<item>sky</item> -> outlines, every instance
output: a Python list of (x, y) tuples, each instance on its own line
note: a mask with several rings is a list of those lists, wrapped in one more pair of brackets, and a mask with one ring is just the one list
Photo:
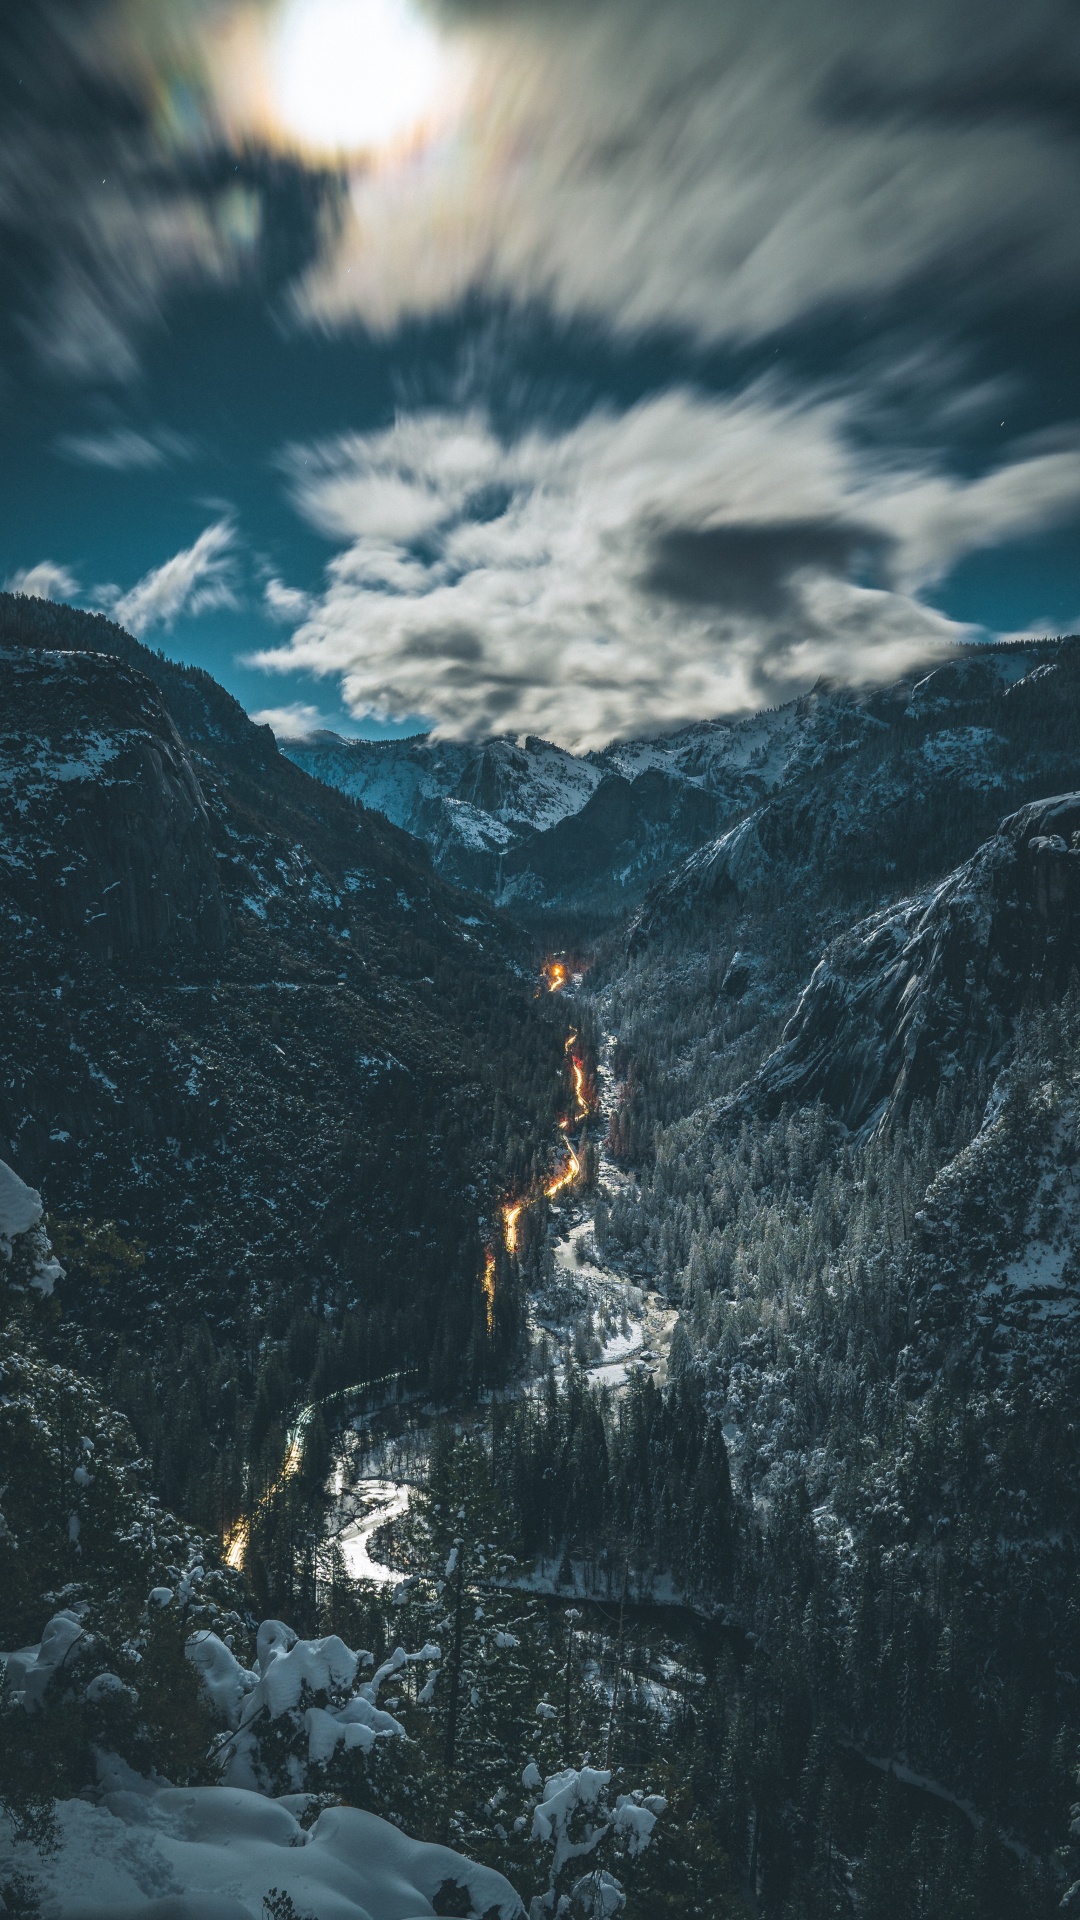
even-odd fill
[(102, 610), (169, 655), (205, 666), (278, 733), (541, 735), (578, 750), (790, 699), (820, 680), (863, 687), (919, 670), (969, 642), (1080, 629), (1080, 23), (1074, 0), (816, 0), (185, 0), (4, 0), (0, 34), (0, 583)]

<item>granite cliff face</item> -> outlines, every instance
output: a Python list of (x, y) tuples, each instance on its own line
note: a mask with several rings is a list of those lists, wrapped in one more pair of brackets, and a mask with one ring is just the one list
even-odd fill
[(204, 796), (180, 735), (152, 686), (140, 674), (98, 655), (6, 649), (0, 652), (4, 697), (0, 736), (0, 867), (25, 928), (35, 924), (50, 935), (76, 938), (85, 951), (104, 961), (164, 949), (193, 954), (222, 954), (229, 927)]
[(173, 1324), (236, 1327), (274, 1296), (313, 1312), (356, 1308), (370, 1334), (370, 1370), (436, 1354), (456, 1368), (482, 1314), (480, 1222), (492, 1173), (491, 1102), (498, 1087), (508, 1125), (529, 1134), (520, 1092), (534, 1066), (555, 1086), (562, 1060), (561, 1035), (536, 1019), (523, 949), (482, 903), (435, 878), (422, 845), (297, 769), (209, 676), (174, 666), (100, 619), (0, 597), (0, 952), (0, 1156), (42, 1194), (52, 1215), (114, 1223), (146, 1252), (120, 1297), (86, 1295), (76, 1310), (135, 1339)]
[(754, 1105), (773, 1113), (786, 1103), (805, 1105), (821, 1099), (853, 1130), (904, 1115), (919, 1096), (933, 1099), (943, 1079), (993, 1065), (1025, 1003), (1047, 1004), (1063, 994), (1080, 958), (1080, 792), (1031, 804), (1003, 820), (997, 834), (940, 884), (869, 917), (838, 939), (816, 968), (774, 1053), (764, 1063), (747, 1093)]

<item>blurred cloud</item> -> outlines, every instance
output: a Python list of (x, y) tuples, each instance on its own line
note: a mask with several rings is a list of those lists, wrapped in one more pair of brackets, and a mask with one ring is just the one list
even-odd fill
[(827, 307), (889, 300), (914, 287), (937, 311), (1073, 288), (1080, 274), (1080, 230), (1073, 213), (1080, 187), (1080, 151), (1073, 135), (1080, 92), (1080, 17), (1067, 0), (1036, 0), (1022, 10), (998, 0), (914, 0), (901, 10), (883, 0), (831, 0), (810, 9), (800, 0), (676, 0), (662, 8), (641, 0), (569, 8), (513, 6), (478, 14), (473, 30), (476, 71), (459, 136), (412, 170), (356, 169), (347, 223), (298, 291), (298, 311), (328, 325), (354, 317), (390, 329), (407, 313), (439, 311), (477, 287), (517, 300), (541, 299), (564, 316), (592, 315), (627, 331), (677, 327), (705, 340), (758, 338)]
[(80, 592), (80, 584), (68, 568), (48, 560), (43, 560), (36, 565), (16, 572), (5, 580), (5, 590), (41, 599), (65, 602), (77, 597)]
[(191, 547), (182, 550), (144, 576), (127, 592), (114, 587), (98, 589), (99, 601), (119, 624), (139, 637), (155, 626), (169, 627), (181, 616), (193, 616), (217, 608), (238, 606), (234, 582), (235, 530), (229, 520), (221, 520), (205, 529)]
[(305, 617), (311, 608), (311, 597), (303, 591), (289, 586), (274, 575), (266, 582), (263, 593), (264, 606), (271, 618), (284, 624), (297, 623)]
[(332, 721), (313, 705), (298, 702), (279, 707), (270, 707), (251, 713), (250, 717), (256, 725), (268, 725), (280, 739), (301, 739), (309, 737), (315, 732), (332, 728)]
[[(755, 339), (832, 307), (860, 308), (917, 294), (922, 310), (968, 317), (1005, 302), (1075, 294), (1080, 277), (1079, 15), (1071, 0), (913, 0), (903, 9), (881, 0), (724, 0), (585, 0), (575, 8), (480, 0), (381, 0), (386, 60), (423, 19), (445, 51), (444, 101), (414, 142), (328, 161), (326, 148), (297, 139), (273, 87), (285, 29), (353, 13), (335, 0), (105, 0), (93, 9), (61, 0), (41, 13), (32, 55), (24, 36), (7, 51), (9, 110), (0, 165), (0, 236), (22, 325), (40, 358), (71, 377), (132, 376), (137, 328), (162, 315), (171, 291), (192, 284), (225, 284), (262, 269), (267, 192), (285, 164), (313, 182), (309, 216), (318, 255), (293, 286), (293, 312), (312, 324), (393, 327), (406, 315), (447, 311), (475, 292), (598, 319), (621, 330), (678, 329), (708, 341)], [(349, 98), (341, 68), (360, 53), (313, 32), (302, 43), (326, 50), (325, 98)], [(349, 189), (333, 218), (314, 184), (333, 174)], [(319, 73), (310, 73), (305, 96), (318, 123)]]
[(186, 437), (161, 429), (148, 434), (131, 428), (119, 427), (97, 433), (69, 433), (59, 436), (55, 449), (61, 456), (78, 464), (118, 471), (152, 470), (172, 462), (191, 458), (194, 450), (192, 442)]
[(444, 735), (536, 731), (574, 747), (784, 700), (824, 675), (851, 685), (887, 680), (973, 636), (920, 597), (966, 552), (1059, 523), (1080, 510), (1080, 446), (1019, 458), (976, 480), (855, 450), (853, 408), (837, 399), (794, 399), (765, 383), (722, 402), (684, 389), (618, 413), (597, 412), (564, 432), (535, 430), (504, 443), (482, 415), (408, 414), (389, 430), (293, 451), (288, 462), (295, 503), (313, 527), (346, 543), (330, 565), (326, 590), (287, 644), (255, 655), (257, 666), (335, 676), (352, 713), (387, 719), (423, 712)]

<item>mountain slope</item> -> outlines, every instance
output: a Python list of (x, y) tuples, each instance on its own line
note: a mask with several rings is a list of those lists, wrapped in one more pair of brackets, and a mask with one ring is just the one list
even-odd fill
[[(0, 644), (6, 696), (0, 731), (0, 908), (5, 956), (0, 1037), (0, 1155), (44, 1194), (51, 1214), (76, 1223), (91, 1249), (109, 1221), (135, 1253), (109, 1278), (84, 1278), (64, 1307), (94, 1365), (160, 1366), (204, 1325), (233, 1397), (255, 1394), (261, 1342), (281, 1351), (275, 1405), (297, 1393), (318, 1362), (331, 1384), (414, 1366), (448, 1391), (505, 1367), (513, 1321), (486, 1331), (481, 1222), (495, 1192), (555, 1113), (563, 1036), (542, 1017), (510, 936), (481, 904), (435, 879), (417, 843), (302, 774), (212, 681), (161, 662), (107, 624), (11, 601), (0, 603)], [(192, 1447), (211, 1444), (195, 1421)]]
[[(1003, 803), (1029, 797), (1027, 744), (1017, 756), (1025, 705), (1057, 702), (1057, 738), (1067, 709), (1066, 767), (1046, 784), (1062, 787), (1080, 777), (1076, 648), (1061, 642), (979, 649), (920, 680), (863, 693), (822, 688), (781, 708), (751, 716), (695, 723), (659, 740), (620, 742), (580, 758), (538, 739), (445, 743), (424, 736), (397, 742), (346, 741), (328, 733), (282, 744), (284, 752), (318, 779), (357, 798), (425, 841), (440, 871), (526, 913), (616, 913), (637, 902), (666, 869), (765, 805), (796, 826), (800, 805), (813, 825), (834, 808), (849, 815), (848, 852), (859, 816), (871, 809), (919, 810), (928, 795), (954, 786), (982, 809), (984, 830)], [(817, 845), (806, 844), (807, 865), (818, 856)], [(1019, 682), (1026, 686), (1020, 702), (1010, 699)], [(1058, 677), (1036, 693), (1048, 673)], [(670, 914), (674, 895), (659, 910)]]
[(907, 1113), (914, 1098), (933, 1099), (943, 1079), (958, 1074), (968, 1077), (993, 1064), (1025, 1003), (1047, 1004), (1061, 996), (1076, 965), (1080, 932), (1080, 794), (1072, 793), (1028, 806), (1003, 821), (998, 833), (938, 886), (878, 913), (841, 936), (815, 969), (778, 1047), (756, 1075), (750, 1098), (764, 1111), (777, 1113), (784, 1104), (809, 1105), (820, 1098), (852, 1129)]
[(1046, 793), (1069, 790), (1080, 782), (1080, 643), (1065, 641), (1047, 646), (1006, 648), (939, 669), (913, 688), (905, 683), (848, 706), (839, 698), (820, 701), (813, 746), (806, 740), (766, 800), (653, 883), (632, 922), (631, 941), (638, 948), (670, 929), (688, 933), (731, 907), (770, 912), (796, 896), (805, 904), (833, 895), (855, 906), (873, 904), (903, 888), (936, 879), (991, 833), (1002, 813)]

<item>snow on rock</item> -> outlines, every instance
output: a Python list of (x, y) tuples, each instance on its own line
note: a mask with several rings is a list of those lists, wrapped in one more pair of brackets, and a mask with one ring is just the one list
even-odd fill
[(307, 1832), (297, 1816), (307, 1812), (307, 1796), (275, 1800), (232, 1787), (107, 1792), (97, 1806), (79, 1799), (58, 1804), (58, 1850), (41, 1857), (28, 1845), (16, 1847), (16, 1864), (36, 1881), (41, 1893), (43, 1920), (264, 1920), (263, 1897), (274, 1888), (289, 1896), (297, 1913), (323, 1920), (425, 1920), (445, 1905), (439, 1891), (449, 1885), (464, 1891), (476, 1920), (516, 1920), (524, 1913), (518, 1895), (502, 1875), (439, 1846), (416, 1842), (373, 1814), (342, 1806), (325, 1809)]
[(56, 1280), (63, 1277), (63, 1269), (53, 1256), (42, 1222), (43, 1209), (40, 1194), (21, 1180), (11, 1167), (0, 1159), (0, 1264), (12, 1269), (16, 1285), (32, 1287), (44, 1295), (51, 1294)]
[[(266, 1779), (259, 1750), (260, 1732), (289, 1718), (306, 1743), (309, 1764), (324, 1765), (340, 1744), (368, 1753), (378, 1738), (401, 1737), (404, 1728), (376, 1705), (381, 1684), (414, 1661), (439, 1661), (440, 1647), (430, 1643), (414, 1654), (398, 1646), (361, 1686), (356, 1672), (373, 1664), (371, 1654), (355, 1652), (336, 1636), (304, 1641), (281, 1622), (270, 1620), (258, 1630), (256, 1669), (247, 1671), (218, 1636), (205, 1630), (191, 1635), (186, 1650), (209, 1700), (232, 1734), (221, 1757), (225, 1785), (184, 1790), (150, 1783), (105, 1755), (97, 1797), (56, 1803), (58, 1848), (40, 1856), (28, 1842), (14, 1847), (15, 1864), (37, 1884), (46, 1920), (263, 1920), (263, 1898), (274, 1887), (289, 1896), (299, 1914), (323, 1920), (424, 1920), (442, 1907), (447, 1885), (468, 1898), (474, 1920), (515, 1920), (524, 1912), (517, 1895), (503, 1876), (443, 1848), (413, 1841), (380, 1818), (350, 1807), (327, 1807), (308, 1831), (299, 1819), (316, 1811), (304, 1791), (276, 1799), (260, 1789)], [(34, 1713), (41, 1707), (48, 1686), (85, 1635), (78, 1611), (64, 1610), (51, 1617), (38, 1644), (1, 1657), (12, 1704)], [(131, 1693), (119, 1676), (105, 1671), (91, 1680), (87, 1698)]]
[(323, 731), (303, 740), (282, 742), (282, 750), (306, 771), (349, 794), (411, 832), (437, 842), (449, 840), (466, 849), (499, 850), (516, 842), (523, 833), (549, 828), (581, 807), (603, 777), (601, 769), (565, 750), (531, 735), (522, 745), (510, 737), (498, 737), (476, 744), (419, 736), (396, 741), (351, 741)]
[(1080, 935), (1080, 794), (1068, 793), (1024, 807), (1001, 822), (998, 832), (940, 884), (875, 913), (839, 938), (817, 966), (776, 1048), (746, 1090), (721, 1104), (720, 1112), (735, 1113), (748, 1106), (773, 1114), (787, 1101), (807, 1106), (820, 1098), (852, 1129), (873, 1125), (881, 1116), (904, 1114), (918, 1095), (932, 1094), (944, 1075), (976, 1069), (999, 1054), (1027, 997), (1053, 1001), (1068, 987)]

